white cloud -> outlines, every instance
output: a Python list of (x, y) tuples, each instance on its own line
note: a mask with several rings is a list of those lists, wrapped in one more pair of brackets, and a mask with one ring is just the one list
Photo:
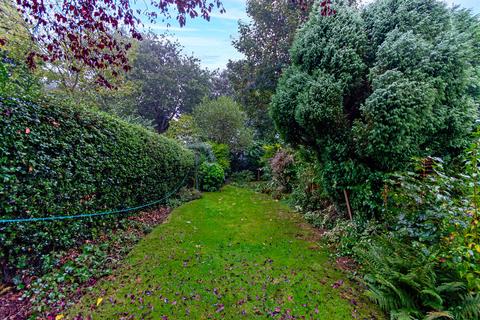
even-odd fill
[(226, 7), (226, 12), (224, 13), (214, 12), (213, 11), (211, 15), (212, 19), (219, 19), (236, 20), (234, 21), (241, 20), (245, 20), (245, 21), (250, 19), (245, 11), (240, 9), (231, 7), (232, 8)]
[(207, 47), (213, 49), (218, 48), (222, 48), (220, 47), (230, 44), (226, 41), (216, 38), (211, 38), (200, 36), (192, 36), (172, 35), (168, 35), (167, 37), (173, 40), (177, 39), (183, 46), (188, 47)]
[(164, 25), (160, 24), (149, 23), (143, 25), (143, 29), (148, 30), (162, 31), (181, 32), (194, 32), (199, 30), (200, 29), (185, 27), (177, 27)]

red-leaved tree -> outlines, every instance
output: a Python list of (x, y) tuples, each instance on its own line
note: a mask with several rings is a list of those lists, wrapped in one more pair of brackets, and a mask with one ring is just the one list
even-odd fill
[[(127, 53), (131, 46), (131, 42), (125, 40), (129, 37), (139, 40), (143, 39), (139, 28), (143, 21), (155, 22), (159, 17), (166, 19), (175, 17), (180, 26), (185, 26), (188, 17), (192, 18), (201, 17), (209, 21), (213, 9), (217, 9), (222, 13), (226, 12), (221, 0), (147, 0), (137, 5), (135, 0), (16, 0), (16, 8), (24, 19), (32, 39), (38, 45), (27, 54), (26, 61), (28, 66), (33, 69), (39, 60), (49, 63), (53, 63), (57, 61), (74, 61), (71, 67), (73, 72), (78, 72), (74, 64), (79, 64), (95, 70), (110, 69), (114, 77), (119, 69), (129, 71), (131, 67), (128, 60)], [(336, 12), (331, 8), (331, 0), (320, 1), (321, 15), (332, 15)], [(99, 74), (97, 81), (108, 87), (110, 83)], [(0, 32), (0, 48), (7, 42)], [(305, 0), (289, 0), (300, 5), (306, 5)]]
[[(33, 49), (27, 56), (27, 64), (33, 69), (39, 60), (49, 62), (74, 60), (93, 69), (120, 68), (127, 71), (131, 68), (126, 54), (132, 44), (124, 40), (127, 35), (134, 39), (141, 40), (141, 21), (155, 22), (159, 17), (166, 19), (175, 17), (180, 26), (184, 26), (188, 17), (192, 18), (201, 17), (209, 21), (212, 12), (216, 7), (221, 13), (225, 11), (220, 0), (151, 0), (137, 4), (132, 0), (15, 0), (17, 9), (25, 20), (32, 38), (41, 50), (37, 48)], [(0, 47), (7, 42), (0, 34)]]

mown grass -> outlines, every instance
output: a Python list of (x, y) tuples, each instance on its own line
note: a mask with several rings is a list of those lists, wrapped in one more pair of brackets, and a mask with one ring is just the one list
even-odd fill
[(227, 186), (219, 193), (205, 193), (203, 198), (187, 204), (173, 211), (168, 221), (157, 228), (135, 247), (126, 260), (125, 265), (112, 277), (101, 282), (75, 306), (69, 312), (68, 319), (79, 314), (97, 319), (263, 319), (269, 318), (286, 319), (298, 318), (313, 319), (363, 319), (378, 316), (375, 308), (359, 299), (357, 291), (329, 261), (327, 251), (318, 244), (315, 232), (285, 206), (262, 195), (243, 189)]

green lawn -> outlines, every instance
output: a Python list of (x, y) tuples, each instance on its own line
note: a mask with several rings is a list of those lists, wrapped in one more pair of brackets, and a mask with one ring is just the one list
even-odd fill
[(95, 319), (202, 319), (299, 319), (343, 319), (379, 317), (376, 309), (358, 297), (358, 293), (329, 260), (327, 251), (317, 243), (318, 238), (313, 230), (303, 222), (301, 217), (291, 211), (284, 205), (265, 196), (243, 189), (227, 186), (221, 192), (205, 194), (202, 199), (189, 203), (175, 210), (167, 222), (156, 229), (137, 245), (114, 276), (101, 282), (75, 306), (68, 312), (69, 319), (80, 313), (84, 316), (90, 315)]

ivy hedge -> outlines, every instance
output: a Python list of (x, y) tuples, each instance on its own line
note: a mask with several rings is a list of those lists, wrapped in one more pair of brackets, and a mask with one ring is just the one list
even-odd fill
[[(159, 199), (171, 191), (194, 169), (194, 155), (174, 141), (138, 126), (132, 125), (106, 114), (90, 111), (82, 107), (62, 105), (47, 102), (39, 104), (20, 100), (0, 97), (0, 219), (15, 219), (88, 213), (133, 207)], [(80, 241), (94, 237), (98, 232), (115, 226), (122, 214), (103, 217), (27, 223), (0, 224), (0, 262), (3, 281), (10, 281), (18, 269), (42, 263), (42, 256), (48, 252), (73, 246)]]

